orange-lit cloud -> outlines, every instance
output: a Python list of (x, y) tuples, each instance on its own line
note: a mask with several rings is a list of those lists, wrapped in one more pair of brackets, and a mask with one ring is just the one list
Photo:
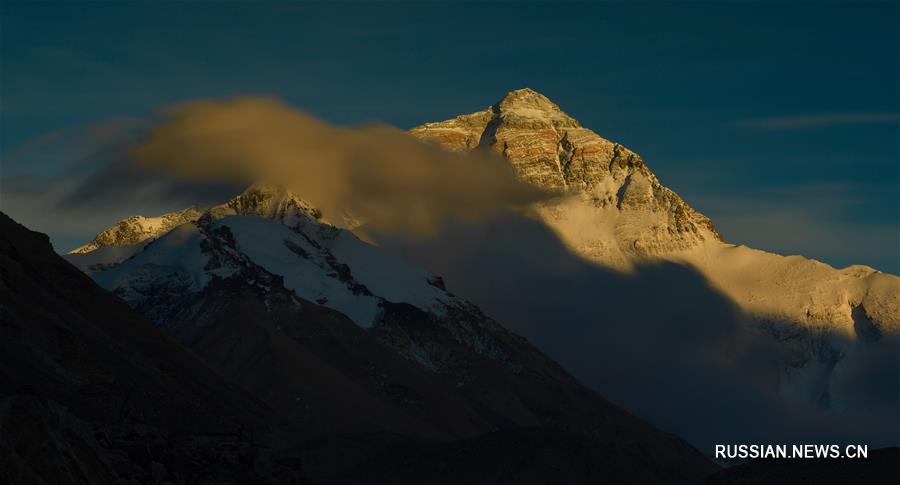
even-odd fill
[(382, 230), (399, 231), (418, 235), (431, 233), (447, 219), (476, 220), (506, 208), (523, 206), (552, 195), (518, 180), (508, 164), (488, 153), (452, 154), (418, 141), (399, 129), (381, 125), (354, 129), (333, 126), (275, 100), (259, 98), (240, 98), (231, 100), (190, 102), (165, 109), (159, 123), (150, 130), (149, 138), (134, 150), (136, 162), (143, 168), (164, 171), (186, 180), (276, 184), (285, 186), (322, 209), (326, 217), (346, 211)]

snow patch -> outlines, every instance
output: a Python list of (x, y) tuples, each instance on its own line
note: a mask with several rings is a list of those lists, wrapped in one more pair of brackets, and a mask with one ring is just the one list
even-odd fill
[[(320, 250), (308, 242), (306, 238), (285, 226), (263, 218), (248, 216), (229, 216), (213, 223), (213, 227), (227, 226), (234, 235), (238, 250), (247, 256), (256, 264), (274, 274), (283, 276), (285, 287), (292, 290), (302, 298), (316, 302), (345, 314), (362, 327), (368, 328), (377, 323), (380, 312), (380, 299), (374, 296), (354, 293), (345, 282), (337, 278), (332, 269), (317, 258)], [(291, 249), (291, 245), (301, 248), (311, 257), (306, 257)]]

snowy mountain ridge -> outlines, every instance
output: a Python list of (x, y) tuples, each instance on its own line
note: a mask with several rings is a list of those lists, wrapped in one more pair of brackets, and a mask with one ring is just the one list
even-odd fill
[[(225, 278), (242, 272), (249, 264), (283, 277), (285, 286), (301, 297), (342, 312), (362, 327), (369, 327), (377, 323), (382, 299), (397, 303), (406, 303), (437, 311), (445, 304), (461, 305), (460, 301), (442, 289), (438, 278), (387, 254), (372, 254), (378, 250), (349, 232), (322, 221), (320, 212), (302, 199), (282, 188), (254, 186), (220, 206), (215, 206), (202, 213), (193, 210), (191, 219), (158, 236), (152, 230), (128, 234), (113, 241), (129, 248), (141, 247), (122, 261), (107, 260), (93, 276), (102, 286), (114, 290), (133, 305), (142, 306), (158, 298), (161, 280), (171, 291), (180, 294), (200, 292), (214, 277)], [(77, 264), (82, 253), (72, 253), (66, 257)], [(183, 210), (178, 215), (189, 214)]]
[(200, 216), (201, 212), (195, 207), (189, 208), (153, 217), (148, 217), (140, 215), (131, 216), (100, 232), (90, 243), (71, 250), (68, 254), (85, 254), (101, 248), (113, 246), (126, 246), (157, 238), (179, 225), (194, 220)]
[(131, 256), (142, 250), (146, 244), (163, 236), (174, 228), (183, 224), (196, 222), (202, 217), (218, 219), (232, 215), (251, 215), (271, 219), (291, 227), (301, 226), (318, 220), (327, 226), (327, 222), (321, 220), (322, 216), (320, 211), (304, 200), (282, 188), (259, 185), (253, 185), (242, 193), (222, 204), (203, 210), (194, 207), (153, 217), (131, 216), (100, 232), (92, 242), (71, 251), (65, 255), (66, 259), (83, 271), (90, 273), (111, 268)]
[[(266, 298), (272, 285), (283, 287), (300, 298), (340, 312), (364, 329), (384, 326), (386, 308), (396, 305), (409, 305), (441, 325), (452, 327), (456, 337), (468, 342), (479, 354), (503, 361), (509, 356), (497, 344), (483, 337), (472, 325), (483, 325), (489, 321), (476, 306), (446, 291), (442, 279), (356, 237), (351, 231), (339, 228), (321, 219), (321, 213), (305, 201), (284, 188), (255, 185), (224, 204), (213, 207), (157, 238), (145, 232), (124, 241), (144, 236), (141, 242), (120, 247), (109, 246), (84, 254), (68, 254), (65, 258), (77, 266), (88, 256), (95, 256), (92, 267), (81, 267), (103, 287), (117, 294), (141, 313), (162, 327), (185, 317), (177, 313), (218, 281), (237, 279), (257, 287)], [(404, 344), (401, 354), (434, 371), (442, 367), (441, 349)], [(103, 253), (116, 248), (127, 252)]]

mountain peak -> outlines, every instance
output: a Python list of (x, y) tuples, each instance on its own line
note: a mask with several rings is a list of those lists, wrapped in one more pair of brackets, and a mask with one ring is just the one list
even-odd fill
[(105, 246), (123, 246), (132, 245), (148, 239), (154, 239), (169, 231), (177, 226), (195, 219), (203, 213), (196, 207), (189, 208), (152, 217), (148, 217), (140, 215), (131, 216), (100, 232), (90, 243), (70, 251), (69, 254), (85, 254)]
[(89, 268), (96, 263), (93, 258), (77, 259), (77, 255), (85, 255), (104, 248), (132, 247), (128, 250), (112, 252), (103, 257), (113, 257), (104, 264), (116, 263), (140, 250), (139, 243), (145, 243), (158, 238), (176, 227), (186, 223), (192, 223), (201, 218), (219, 219), (232, 215), (254, 215), (278, 221), (289, 226), (308, 223), (312, 221), (321, 221), (322, 215), (321, 211), (283, 186), (255, 183), (239, 195), (222, 204), (211, 207), (204, 211), (194, 207), (152, 217), (138, 215), (129, 217), (102, 231), (90, 243), (70, 251), (69, 255), (76, 255), (76, 259), (69, 260), (83, 269)]
[(622, 248), (622, 253), (655, 254), (684, 250), (697, 245), (708, 239), (719, 240), (719, 236), (710, 220), (694, 210), (676, 194), (663, 186), (638, 155), (620, 144), (605, 139), (579, 124), (545, 96), (529, 88), (512, 90), (499, 102), (486, 110), (439, 122), (427, 123), (409, 130), (412, 135), (452, 151), (462, 152), (478, 149), (492, 150), (507, 160), (522, 180), (536, 186), (580, 195), (579, 201), (598, 214), (606, 214), (608, 220), (618, 220), (615, 241), (598, 241), (578, 242), (578, 247), (590, 251), (615, 251), (607, 248)]
[(222, 205), (211, 208), (208, 212), (215, 218), (220, 218), (226, 215), (255, 215), (280, 221), (290, 226), (300, 222), (321, 219), (322, 215), (320, 211), (305, 200), (292, 193), (285, 186), (254, 183), (242, 193)]
[(501, 110), (523, 108), (551, 111), (560, 111), (559, 106), (554, 103), (544, 95), (529, 88), (524, 88), (511, 91), (506, 94), (502, 100), (495, 105)]
[(508, 92), (503, 99), (488, 109), (495, 121), (510, 125), (524, 125), (532, 128), (536, 123), (550, 125), (560, 128), (578, 128), (580, 124), (560, 109), (560, 107), (544, 95), (529, 88), (523, 88)]

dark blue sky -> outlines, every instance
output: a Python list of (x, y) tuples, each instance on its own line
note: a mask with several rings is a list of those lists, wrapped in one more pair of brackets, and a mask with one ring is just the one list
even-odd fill
[[(114, 118), (145, 116), (164, 104), (195, 98), (253, 94), (274, 95), (338, 124), (381, 120), (404, 128), (482, 109), (512, 89), (528, 86), (545, 94), (587, 127), (640, 153), (664, 183), (712, 218), (730, 241), (784, 253), (808, 255), (838, 266), (861, 262), (900, 274), (900, 124), (900, 48), (898, 3), (526, 3), (381, 3), (309, 5), (295, 3), (163, 4), (66, 3), (62, 4), (3, 2), (0, 30), (0, 148), (3, 174), (52, 173), (67, 150), (24, 150), (27, 142), (43, 135), (81, 129)], [(61, 246), (70, 246), (99, 227), (59, 229), (34, 221)]]

